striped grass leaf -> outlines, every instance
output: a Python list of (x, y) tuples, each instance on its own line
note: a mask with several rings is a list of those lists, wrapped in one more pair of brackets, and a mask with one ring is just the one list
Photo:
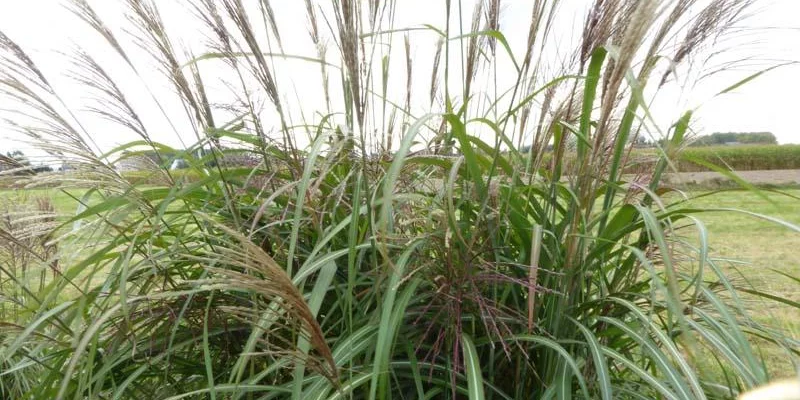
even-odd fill
[(474, 344), (468, 335), (463, 335), (461, 338), (462, 349), (464, 356), (464, 363), (466, 372), (468, 392), (469, 399), (474, 400), (481, 400), (485, 399), (482, 371), (478, 355)]

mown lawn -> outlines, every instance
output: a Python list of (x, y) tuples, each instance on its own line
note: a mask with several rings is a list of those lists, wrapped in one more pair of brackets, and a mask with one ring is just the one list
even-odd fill
[[(773, 222), (742, 213), (719, 212), (705, 214), (702, 218), (709, 232), (709, 240), (712, 246), (713, 254), (733, 260), (729, 265), (758, 290), (772, 293), (793, 301), (800, 301), (800, 289), (797, 282), (774, 272), (778, 271), (794, 277), (800, 277), (800, 233)], [(707, 208), (736, 208), (776, 218), (800, 226), (800, 190), (787, 190), (784, 194), (773, 192), (761, 192), (762, 195), (744, 190), (723, 192), (693, 200), (693, 204)], [(764, 309), (761, 317), (768, 315), (794, 329), (800, 334), (800, 316), (795, 312), (785, 313), (780, 309)]]
[(70, 215), (74, 215), (77, 210), (77, 206), (85, 193), (85, 190), (78, 189), (66, 190), (44, 189), (4, 189), (0, 191), (0, 201), (12, 204), (16, 202), (30, 202), (34, 201), (38, 198), (45, 198), (49, 200), (56, 212), (63, 217)]
[[(789, 277), (800, 278), (800, 233), (771, 221), (741, 213), (716, 212), (704, 214), (701, 218), (708, 230), (712, 255), (720, 258), (720, 264), (739, 285), (775, 295), (788, 301), (800, 302), (800, 283)], [(737, 190), (718, 193), (692, 200), (695, 206), (706, 208), (735, 208), (776, 218), (800, 226), (800, 190), (785, 190), (781, 193), (773, 192), (756, 193), (744, 190)], [(785, 329), (793, 338), (800, 338), (800, 314), (797, 309), (788, 305), (780, 305), (742, 294), (753, 319), (771, 326)], [(786, 354), (776, 346), (764, 343), (761, 348), (774, 375), (784, 377), (796, 376), (794, 368)]]
[[(41, 210), (47, 210), (48, 206), (52, 207), (60, 227), (52, 238), (58, 238), (57, 251), (60, 261), (60, 265), (68, 265), (70, 260), (83, 258), (92, 251), (93, 246), (89, 246), (85, 238), (77, 238), (69, 234), (71, 230), (76, 229), (79, 225), (67, 223), (70, 219), (86, 208), (77, 206), (82, 202), (87, 206), (95, 205), (100, 199), (99, 194), (95, 192), (87, 196), (87, 191), (83, 189), (58, 190), (52, 189), (2, 189), (0, 193), (0, 212), (14, 214), (18, 218), (29, 218), (30, 213), (37, 213)], [(69, 286), (66, 293), (60, 293), (59, 298), (65, 300), (72, 299), (76, 292)], [(39, 282), (40, 276), (34, 272), (33, 274), (26, 274), (27, 278)], [(49, 272), (41, 276), (44, 280), (49, 282), (52, 276)], [(98, 283), (103, 281), (104, 277), (97, 276), (92, 279)], [(35, 224), (35, 219), (30, 222)]]

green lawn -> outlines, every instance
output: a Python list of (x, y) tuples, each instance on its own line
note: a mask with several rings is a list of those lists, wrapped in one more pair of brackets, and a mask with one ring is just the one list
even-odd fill
[[(800, 233), (773, 222), (741, 213), (720, 212), (706, 214), (701, 217), (708, 230), (713, 254), (736, 261), (728, 266), (734, 269), (759, 290), (773, 293), (790, 300), (800, 301), (800, 289), (796, 281), (773, 272), (778, 271), (796, 277), (800, 277)], [(729, 191), (693, 200), (693, 204), (707, 208), (736, 208), (776, 218), (800, 226), (800, 200), (782, 194), (771, 192), (762, 192), (764, 198), (750, 191)], [(800, 316), (795, 313), (784, 314), (783, 310), (769, 309), (763, 311), (800, 333)], [(788, 195), (800, 197), (800, 190), (785, 191)]]
[(79, 189), (64, 190), (44, 189), (7, 189), (5, 190), (0, 190), (0, 201), (11, 203), (22, 203), (35, 201), (38, 198), (44, 198), (49, 199), (57, 213), (63, 216), (70, 215), (74, 215), (77, 209), (77, 205), (86, 191)]
[[(770, 221), (742, 213), (716, 212), (702, 215), (701, 219), (708, 229), (712, 255), (722, 259), (721, 264), (734, 280), (743, 286), (770, 293), (791, 301), (800, 302), (800, 287), (796, 281), (777, 272), (800, 278), (800, 233)], [(773, 192), (762, 192), (762, 196), (753, 192), (738, 190), (724, 192), (692, 200), (694, 205), (705, 208), (735, 208), (776, 218), (800, 226), (800, 199)], [(800, 313), (797, 308), (765, 301), (745, 294), (743, 297), (754, 319), (771, 326), (784, 328), (793, 338), (800, 338)], [(784, 377), (796, 376), (794, 368), (786, 354), (776, 346), (764, 343), (761, 348), (769, 366), (775, 376)], [(800, 190), (785, 190), (787, 195), (800, 197)]]
[[(48, 201), (56, 215), (56, 222), (64, 223), (76, 215), (79, 210), (78, 205), (82, 202), (91, 205), (98, 201), (99, 194), (85, 197), (86, 189), (57, 190), (53, 189), (8, 189), (0, 191), (0, 213), (10, 212), (19, 216), (18, 212), (31, 213), (37, 213), (41, 206)], [(76, 237), (68, 235), (73, 228), (74, 224), (64, 224), (52, 238), (62, 237), (64, 239), (58, 242), (57, 247), (61, 265), (69, 265), (71, 260), (85, 257), (93, 248), (87, 245), (85, 238)], [(49, 281), (52, 275), (48, 273), (41, 275), (37, 273), (27, 273), (26, 278), (29, 283)], [(61, 293), (60, 297), (64, 299), (71, 299), (74, 292), (70, 291), (66, 293)], [(102, 282), (103, 277), (95, 277), (93, 281)], [(20, 265), (15, 265), (12, 269), (23, 267)]]

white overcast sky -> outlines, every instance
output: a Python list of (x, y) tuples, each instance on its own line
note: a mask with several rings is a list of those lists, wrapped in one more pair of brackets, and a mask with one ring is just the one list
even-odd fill
[[(789, 66), (774, 70), (732, 93), (709, 100), (711, 94), (761, 68), (786, 61), (800, 61), (800, 0), (756, 0), (756, 15), (748, 20), (747, 25), (753, 34), (741, 34), (725, 45), (734, 49), (733, 54), (750, 54), (758, 60), (758, 67), (749, 67), (712, 77), (693, 90), (692, 98), (674, 98), (675, 104), (699, 106), (697, 128), (703, 133), (726, 131), (772, 131), (781, 143), (800, 143), (800, 128), (797, 121), (800, 114), (800, 66)], [(63, 7), (63, 0), (0, 0), (0, 29), (23, 47), (55, 85), (70, 103), (82, 100), (80, 87), (70, 86), (57, 78), (66, 71), (66, 64), (60, 52), (67, 52), (77, 44), (95, 52), (108, 53), (102, 41)], [(306, 33), (308, 25), (300, 0), (273, 0), (286, 48), (292, 48), (291, 53), (314, 56), (313, 48), (308, 46)], [(436, 0), (399, 0), (398, 27), (427, 23), (443, 27), (443, 7)], [(525, 41), (530, 13), (519, 11), (530, 2), (526, 0), (505, 0), (500, 28), (507, 37), (517, 41)], [(306, 74), (316, 74), (319, 69), (294, 66), (277, 72), (289, 77), (297, 93), (319, 92), (318, 84), (306, 79)], [(100, 149), (106, 150), (112, 146), (135, 138), (109, 132), (108, 126), (92, 125), (86, 128), (94, 135)], [(111, 26), (124, 23), (124, 19), (113, 11), (121, 9), (119, 0), (98, 0), (91, 2)], [(157, 0), (166, 16), (190, 21), (178, 5), (182, 0)], [(412, 38), (415, 67), (419, 60), (430, 59), (432, 52), (432, 42), (422, 47), (422, 40)], [(23, 146), (13, 141), (18, 138), (0, 126), (0, 152)], [(129, 94), (144, 98), (149, 96), (134, 83), (122, 88)], [(187, 21), (183, 39), (202, 41)], [(155, 113), (153, 106), (143, 106), (144, 114)], [(174, 138), (156, 137), (160, 141), (176, 144)], [(419, 72), (421, 80), (429, 80), (429, 72)], [(294, 43), (292, 37), (304, 37), (304, 44)], [(0, 99), (0, 110), (10, 107)], [(570, 6), (584, 0), (566, 0)], [(465, 14), (471, 14), (472, 6), (465, 7)], [(135, 97), (131, 103), (146, 102)], [(676, 110), (668, 118), (682, 111)], [(217, 85), (221, 92), (225, 86)]]

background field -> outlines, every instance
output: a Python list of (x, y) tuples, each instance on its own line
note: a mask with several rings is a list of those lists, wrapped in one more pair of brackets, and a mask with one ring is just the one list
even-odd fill
[(769, 145), (765, 146), (757, 145), (741, 145), (737, 146), (690, 147), (680, 153), (678, 161), (678, 169), (682, 172), (706, 171), (710, 169), (705, 164), (711, 164), (739, 171), (756, 170), (800, 169), (800, 145)]
[[(790, 171), (800, 169), (800, 145), (736, 145), (693, 147), (686, 147), (676, 154), (671, 155), (670, 171), (685, 173), (704, 172), (724, 170), (729, 171), (768, 171), (775, 170)], [(624, 170), (629, 174), (650, 173), (662, 152), (655, 148), (634, 148), (629, 155), (630, 161)], [(570, 154), (567, 158), (567, 162), (572, 162), (575, 154)], [(544, 156), (549, 161), (552, 156), (551, 152)], [(757, 178), (751, 183), (759, 183)]]
[[(769, 271), (774, 270), (796, 277), (800, 275), (800, 259), (797, 255), (800, 247), (800, 235), (772, 222), (744, 214), (718, 212), (705, 214), (701, 217), (709, 232), (709, 238), (714, 256), (725, 255), (726, 258), (720, 260), (732, 277), (747, 286), (751, 285), (758, 290), (775, 294), (790, 301), (800, 302), (800, 291), (796, 280)], [(705, 208), (736, 208), (777, 218), (795, 224), (800, 224), (800, 202), (791, 196), (800, 196), (800, 190), (788, 190), (784, 194), (773, 192), (756, 193), (742, 190), (733, 190), (695, 199), (692, 204)], [(800, 337), (800, 317), (796, 308), (768, 303), (748, 296), (747, 301), (751, 314), (757, 321), (783, 327), (794, 337)], [(795, 376), (792, 367), (785, 354), (771, 346), (762, 346), (772, 371), (780, 376)]]

